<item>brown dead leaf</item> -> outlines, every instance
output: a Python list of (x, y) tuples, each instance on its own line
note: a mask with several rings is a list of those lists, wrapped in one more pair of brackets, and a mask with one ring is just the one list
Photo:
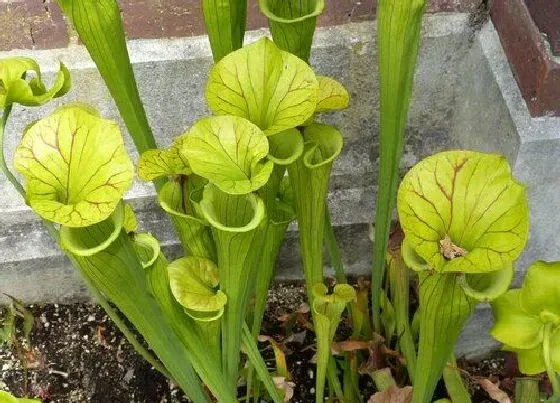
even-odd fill
[(287, 380), (285, 377), (281, 376), (276, 376), (278, 377), (273, 377), (273, 381), (276, 387), (276, 388), (280, 390), (284, 397), (284, 402), (288, 402), (292, 398), (294, 393), (295, 383)]
[(368, 403), (408, 403), (412, 401), (412, 387), (408, 386), (403, 388), (393, 386), (383, 391), (375, 393), (368, 401)]
[(487, 392), (490, 397), (499, 403), (511, 403), (511, 400), (507, 393), (499, 388), (499, 382), (495, 384), (488, 379), (481, 379), (477, 381), (483, 389)]
[(331, 347), (332, 354), (340, 355), (344, 353), (344, 352), (348, 352), (360, 350), (368, 350), (371, 346), (371, 342), (365, 341), (351, 340), (347, 340), (341, 342), (333, 343)]
[(303, 304), (294, 311), (295, 312), (282, 314), (278, 316), (278, 319), (281, 323), (281, 327), (285, 328), (285, 336), (289, 337), (294, 331), (295, 326), (298, 325), (304, 329), (313, 330), (313, 326), (309, 319), (310, 310), (308, 304)]
[(276, 370), (279, 375), (287, 379), (291, 379), (291, 375), (287, 367), (286, 356), (285, 352), (286, 348), (284, 344), (276, 342), (272, 337), (264, 335), (258, 335), (258, 342), (269, 342), (273, 349), (276, 365)]
[(106, 330), (106, 327), (102, 326), (97, 326), (96, 331), (96, 338), (100, 346), (106, 347), (107, 346), (107, 342), (105, 337), (104, 334)]
[(48, 368), (45, 358), (41, 353), (41, 352), (36, 349), (32, 349), (25, 352), (24, 357), (26, 367), (30, 370), (40, 370)]

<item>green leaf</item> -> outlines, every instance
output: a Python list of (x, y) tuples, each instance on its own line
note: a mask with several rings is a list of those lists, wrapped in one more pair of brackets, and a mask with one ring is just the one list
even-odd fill
[(25, 306), (23, 302), (11, 296), (8, 297), (12, 300), (12, 304), (16, 311), (17, 311), (18, 315), (23, 316), (23, 326), (22, 330), (23, 332), (23, 336), (29, 343), (29, 337), (32, 330), (35, 324), (35, 319), (33, 315)]
[[(411, 329), (410, 320), (410, 272), (400, 254), (402, 247), (401, 248), (391, 249), (387, 255), (389, 288), (392, 303), (395, 309), (396, 332), (398, 335), (398, 346), (406, 361), (407, 371), (413, 385), (414, 381), (417, 357), (416, 346)], [(367, 312), (367, 297), (368, 289), (363, 290), (363, 303), (365, 307), (364, 311)]]
[(471, 397), (469, 391), (466, 387), (462, 375), (462, 370), (457, 365), (455, 356), (454, 353), (444, 369), (443, 373), (443, 377), (448, 394), (451, 399), (446, 401), (448, 403), (472, 403)]
[[(159, 305), (159, 297), (165, 298), (162, 294), (155, 296), (148, 284), (147, 269), (143, 268), (133, 241), (124, 231), (119, 231), (117, 238), (103, 249), (90, 256), (82, 256), (69, 253), (72, 261), (95, 290), (102, 292), (134, 326), (161, 360), (177, 382), (195, 402), (207, 402), (206, 394), (200, 386), (200, 381), (191, 365), (191, 359), (196, 360), (197, 370), (204, 378), (205, 382), (216, 396), (224, 396), (225, 401), (232, 399), (221, 380), (215, 377), (211, 379), (207, 373), (200, 373), (201, 359), (193, 354), (192, 347), (188, 349), (184, 346), (185, 340), (179, 336), (172, 318), (164, 313), (165, 308)], [(96, 239), (101, 244), (106, 244), (105, 240), (112, 237), (113, 228), (96, 225), (89, 227), (87, 232), (82, 229), (72, 229), (74, 238), (82, 235), (82, 239), (76, 239), (74, 243), (78, 245), (86, 245), (91, 249), (95, 248), (94, 244)], [(215, 363), (209, 362), (204, 364), (208, 368)]]
[(64, 14), (70, 19), (92, 58), (96, 64), (113, 98), (131, 136), (140, 154), (150, 149), (156, 148), (156, 144), (151, 131), (138, 91), (126, 44), (126, 40), (121, 17), (121, 11), (116, 0), (57, 0)]
[(206, 99), (211, 110), (218, 115), (232, 115), (246, 118), (258, 126), (268, 136), (303, 124), (314, 114), (318, 93), (318, 84), (314, 73), (307, 64), (293, 55), (279, 49), (273, 42), (266, 38), (262, 39), (228, 55), (213, 67), (210, 73), (206, 93)]
[(33, 399), (17, 398), (5, 391), (0, 391), (0, 403), (40, 403), (41, 401), (37, 399)]
[(255, 291), (255, 298), (253, 308), (254, 313), (252, 327), (252, 332), (255, 338), (260, 334), (261, 326), (266, 307), (268, 292), (272, 280), (274, 276), (278, 254), (283, 243), (289, 223), (295, 219), (295, 214), (291, 211), (282, 210), (278, 208), (274, 208), (272, 212), (267, 211), (269, 221), (266, 229), (265, 240), (258, 273), (256, 274)]
[(211, 312), (222, 311), (227, 301), (226, 295), (220, 290), (215, 290), (219, 283), (218, 267), (210, 260), (203, 258), (191, 256), (179, 259), (171, 263), (168, 268), (171, 289), (178, 302), (184, 307), (191, 310), (210, 313)]
[(298, 129), (289, 129), (268, 137), (269, 147), (268, 159), (279, 165), (289, 165), (302, 155), (304, 148), (304, 142), (302, 136)]
[(262, 357), (255, 342), (254, 338), (251, 334), (246, 324), (243, 324), (243, 346), (249, 361), (256, 370), (267, 391), (272, 399), (276, 403), (280, 403), (284, 401), (279, 391), (276, 387), (268, 371), (267, 366)]
[(530, 266), (525, 277), (519, 298), (521, 305), (525, 311), (535, 315), (546, 315), (551, 317), (555, 316), (558, 323), (560, 326), (560, 262), (551, 262), (537, 261)]
[(347, 108), (349, 103), (349, 94), (345, 87), (339, 82), (331, 78), (323, 76), (317, 76), (317, 79), (319, 87), (319, 94), (315, 112), (320, 112), (336, 110), (341, 110)]
[(375, 216), (375, 240), (372, 263), (372, 313), (375, 330), (380, 332), (379, 303), (385, 268), (385, 261), (396, 195), (399, 182), (399, 168), (404, 145), (404, 135), (419, 45), (422, 20), (426, 0), (401, 1), (397, 0), (380, 0), (377, 5), (377, 31), (380, 109), (379, 148), (379, 165), (377, 179), (378, 187)]
[(124, 215), (123, 226), (124, 230), (128, 233), (132, 233), (137, 231), (138, 226), (138, 222), (136, 216), (132, 207), (129, 203), (124, 203)]
[(557, 326), (551, 337), (551, 359), (552, 365), (554, 369), (557, 373), (560, 373), (560, 326)]
[(217, 263), (219, 270), (220, 288), (227, 296), (228, 300), (222, 320), (222, 355), (226, 378), (232, 388), (236, 390), (238, 377), (242, 327), (246, 317), (249, 298), (261, 255), (264, 238), (264, 227), (265, 211), (264, 202), (254, 193), (243, 195), (233, 195), (223, 192), (215, 185), (209, 183), (204, 190), (201, 205), (202, 210), (205, 217), (212, 227), (212, 232), (217, 248)]
[(229, 53), (242, 47), (246, 23), (246, 16), (247, 0), (203, 0), (202, 3), (205, 23), (215, 63), (220, 60)]
[(544, 360), (542, 344), (540, 344), (534, 348), (526, 349), (517, 349), (510, 346), (505, 345), (502, 350), (515, 352), (517, 355), (518, 365), (520, 372), (526, 375), (536, 375), (545, 371), (546, 369)]
[(131, 238), (133, 241), (134, 248), (143, 268), (149, 268), (155, 264), (156, 260), (160, 257), (161, 251), (160, 244), (158, 240), (149, 233), (141, 233), (137, 234), (134, 234)]
[(381, 320), (383, 324), (384, 334), (386, 340), (390, 340), (395, 333), (396, 327), (396, 318), (395, 309), (391, 302), (388, 298), (385, 293), (382, 293), (381, 310)]
[(13, 396), (7, 392), (3, 391), (0, 391), (0, 402), (5, 403), (18, 403), (18, 400)]
[(411, 246), (406, 237), (405, 237), (403, 241), (401, 251), (403, 259), (407, 267), (415, 271), (420, 272), (425, 270), (429, 270), (430, 268), (426, 261), (421, 257), (417, 254), (413, 247)]
[(341, 316), (348, 303), (356, 300), (356, 293), (353, 287), (347, 284), (338, 284), (335, 286), (332, 294), (328, 294), (328, 288), (322, 283), (317, 283), (312, 288), (313, 306), (315, 329), (317, 341), (317, 366), (316, 389), (316, 403), (323, 402), (326, 372), (330, 354), (331, 344), (341, 319)]
[[(255, 279), (252, 329), (252, 333), (256, 339), (259, 335), (266, 306), (269, 286), (274, 276), (278, 254), (283, 243), (288, 226), (295, 218), (293, 203), (293, 194), (289, 180), (285, 174), (287, 169), (282, 165), (275, 165), (272, 175), (266, 185), (259, 190), (259, 195), (264, 201), (268, 221), (267, 224), (264, 244), (258, 272)], [(283, 161), (292, 159), (293, 151), (282, 152), (278, 150), (275, 154)], [(301, 150), (303, 150), (303, 141), (298, 131), (294, 129), (301, 142)], [(269, 137), (269, 141), (277, 136), (282, 136), (285, 132)], [(291, 135), (286, 136), (286, 143), (290, 143), (289, 139)], [(283, 142), (279, 139), (278, 145), (280, 148)], [(249, 381), (248, 386), (249, 391), (251, 386)], [(271, 149), (275, 147), (271, 143)], [(252, 376), (251, 372), (248, 379)]]
[(335, 127), (323, 124), (315, 123), (305, 127), (304, 131), (305, 151), (303, 158), (303, 162), (309, 169), (313, 169), (330, 165), (342, 150), (343, 144), (343, 140), (341, 134)]
[(268, 18), (278, 22), (289, 23), (301, 22), (309, 18), (318, 16), (324, 11), (325, 4), (324, 0), (313, 0), (301, 2), (274, 0), (259, 0), (259, 5), (262, 13)]
[[(148, 234), (136, 234), (132, 239), (133, 246), (145, 269), (148, 289), (155, 299), (175, 331), (186, 347), (193, 366), (202, 380), (214, 393), (223, 395), (225, 383), (221, 377), (221, 366), (219, 351), (215, 350), (213, 345), (214, 339), (220, 340), (214, 335), (200, 331), (203, 327), (199, 321), (195, 322), (191, 319), (192, 315), (187, 315), (184, 308), (180, 305), (172, 294), (168, 272), (168, 262), (161, 252), (159, 244), (155, 238)], [(199, 349), (203, 342), (206, 349)], [(218, 323), (217, 335), (219, 336), (219, 321)], [(147, 265), (150, 261), (154, 261), (151, 265)], [(224, 397), (220, 399), (230, 400)]]
[(164, 149), (156, 149), (145, 151), (141, 156), (138, 162), (137, 170), (138, 176), (142, 181), (151, 181), (160, 177), (178, 175), (190, 175), (192, 171), (187, 161), (180, 152), (182, 145), (182, 138), (178, 138), (171, 147)]
[(4, 344), (8, 347), (11, 347), (13, 343), (14, 337), (16, 333), (15, 319), (16, 319), (15, 307), (13, 305), (9, 305), (9, 306), (5, 308), (5, 312), (2, 318), (0, 330), (0, 345)]
[(514, 271), (513, 264), (509, 264), (506, 268), (488, 273), (476, 274), (467, 274), (459, 277), (459, 282), (466, 294), (480, 302), (487, 302), (495, 299), (504, 294), (509, 288), (513, 279)]
[[(206, 221), (203, 217), (199, 207), (199, 200), (192, 199), (201, 195), (202, 189), (199, 189), (195, 192), (191, 192), (190, 196), (185, 190), (188, 185), (183, 185), (179, 182), (175, 181), (170, 181), (165, 184), (158, 195), (158, 200), (163, 210), (168, 214), (178, 233), (183, 248), (192, 255), (211, 259), (215, 259), (216, 253), (214, 244), (208, 227)], [(189, 181), (195, 176), (191, 175)]]
[(356, 300), (356, 293), (353, 287), (347, 284), (339, 284), (335, 286), (333, 292), (329, 295), (328, 289), (324, 284), (320, 283), (313, 286), (313, 308), (316, 314), (324, 317), (329, 320), (329, 337), (333, 338), (340, 320), (340, 317), (346, 306), (350, 302)]
[[(114, 212), (106, 219), (98, 223), (93, 224), (86, 227), (75, 227), (61, 226), (60, 231), (60, 243), (62, 248), (77, 256), (92, 256), (104, 250), (118, 238), (123, 228), (125, 214), (123, 203), (119, 203)], [(95, 237), (89, 234), (105, 234), (104, 238), (98, 235)]]
[(78, 105), (62, 107), (49, 116), (28, 127), (15, 153), (14, 163), (16, 170), (25, 177), (26, 183), (27, 200), (32, 209), (43, 218), (70, 227), (85, 227), (105, 220), (115, 209), (120, 200), (132, 184), (133, 176), (133, 165), (127, 153), (117, 123), (95, 116), (89, 108)]
[(306, 61), (309, 59), (312, 42), (316, 24), (316, 17), (320, 15), (323, 11), (325, 6), (325, 0), (259, 0), (260, 9), (269, 21), (269, 26), (275, 42), (279, 47), (297, 56)]
[[(10, 106), (14, 103), (18, 103), (25, 106), (37, 106), (42, 105), (54, 98), (60, 97), (64, 95), (70, 90), (71, 84), (70, 73), (64, 64), (60, 63), (60, 69), (57, 75), (54, 84), (48, 91), (42, 81), (40, 68), (38, 64), (32, 59), (24, 57), (14, 57), (0, 60), (0, 109)], [(31, 75), (31, 79), (27, 80), (27, 75)]]
[(512, 178), (510, 167), (503, 156), (467, 151), (448, 151), (426, 158), (410, 170), (401, 183), (398, 194), (398, 209), (400, 221), (408, 243), (431, 268), (439, 272), (485, 273), (501, 269), (509, 265), (518, 258), (527, 241), (529, 225), (527, 200), (524, 187)]
[(413, 402), (428, 402), (432, 400), (434, 391), (446, 365), (454, 350), (455, 344), (464, 325), (471, 315), (475, 308), (476, 302), (465, 294), (457, 279), (458, 275), (454, 273), (436, 274), (430, 274), (423, 272), (419, 274), (420, 294), (420, 330), (417, 365), (414, 380)]
[(220, 188), (223, 192), (234, 194), (245, 194), (257, 190), (267, 182), (273, 168), (273, 161), (262, 161), (268, 155), (268, 142), (266, 137), (258, 127), (245, 119), (233, 116), (219, 116), (200, 120), (193, 126), (184, 139), (181, 152), (188, 160), (194, 173), (206, 178)]
[(494, 325), (489, 333), (497, 340), (516, 349), (530, 349), (542, 344), (544, 326), (537, 315), (532, 315), (524, 311), (520, 303), (521, 291), (517, 289), (509, 291), (504, 295), (497, 299), (492, 304), (492, 310), (494, 318)]
[(329, 187), (330, 175), (334, 159), (340, 154), (343, 144), (343, 140), (340, 132), (331, 126), (320, 124), (313, 124), (304, 128), (304, 142), (305, 146), (303, 155), (287, 168), (295, 197), (295, 204), (300, 235), (300, 240), (308, 295), (312, 295), (312, 286), (323, 281), (323, 247), (325, 216), (325, 200)]

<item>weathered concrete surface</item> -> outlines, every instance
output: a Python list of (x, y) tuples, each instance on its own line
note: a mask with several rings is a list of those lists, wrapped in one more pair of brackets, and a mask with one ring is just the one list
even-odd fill
[[(467, 14), (439, 14), (426, 17), (407, 134), (406, 148), (402, 166), (403, 172), (423, 157), (443, 149), (461, 147), (500, 152), (508, 157), (519, 179), (527, 183), (531, 205), (532, 231), (529, 245), (518, 265), (521, 273), (534, 258), (560, 259), (560, 243), (554, 229), (560, 228), (560, 217), (550, 208), (556, 201), (560, 171), (557, 162), (560, 151), (560, 121), (556, 118), (531, 118), (520, 94), (492, 25), (488, 24), (479, 32), (473, 31)], [(329, 203), (347, 267), (352, 274), (369, 274), (370, 256), (369, 225), (374, 209), (378, 153), (378, 99), (376, 65), (375, 23), (367, 22), (320, 29), (317, 35), (312, 63), (319, 73), (334, 76), (348, 86), (352, 99), (349, 109), (323, 118), (341, 128), (345, 141), (344, 151), (334, 166)], [(211, 60), (206, 38), (194, 37), (185, 39), (132, 41), (129, 46), (143, 99), (158, 142), (164, 146), (208, 111), (203, 102), (204, 85)], [(14, 191), (0, 177), (0, 291), (9, 293), (28, 302), (51, 301), (67, 302), (87, 298), (87, 293), (78, 275), (55, 247), (38, 221)], [(97, 106), (104, 116), (118, 120), (116, 110), (101, 79), (83, 47), (45, 51), (0, 53), (0, 57), (16, 54), (29, 54), (38, 59), (51, 75), (60, 58), (73, 70), (74, 90), (63, 100), (82, 100)], [(158, 236), (171, 258), (180, 254), (173, 229), (155, 203), (151, 186), (136, 183), (127, 197), (135, 206), (142, 227)], [(458, 352), (475, 356), (494, 344), (489, 337), (483, 338), (491, 320), (488, 306), (478, 308), (462, 337)], [(302, 274), (296, 235), (293, 229), (280, 255), (277, 274), (281, 278), (301, 278)], [(19, 135), (27, 123), (51, 111), (56, 104), (36, 109), (16, 108), (8, 127), (10, 158)], [(248, 43), (266, 32), (262, 30), (249, 33)], [(134, 156), (132, 143), (127, 139), (129, 149)]]

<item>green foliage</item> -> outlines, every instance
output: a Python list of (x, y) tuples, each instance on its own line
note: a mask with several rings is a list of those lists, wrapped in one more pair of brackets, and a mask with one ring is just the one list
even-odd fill
[(263, 243), (265, 211), (264, 203), (259, 197), (251, 193), (244, 195), (231, 195), (223, 192), (217, 187), (211, 184), (205, 188), (201, 205), (204, 216), (211, 226), (213, 236), (217, 250), (217, 265), (219, 269), (220, 288), (228, 299), (223, 318), (222, 349), (222, 356), (224, 371), (231, 388), (235, 391), (239, 374), (239, 354), (241, 343), (242, 326), (245, 320), (250, 293), (251, 285), (256, 274), (258, 260)]
[(177, 175), (188, 175), (193, 172), (188, 162), (183, 156), (180, 151), (182, 143), (178, 138), (170, 148), (149, 150), (142, 154), (138, 162), (137, 171), (139, 179), (143, 181), (151, 181), (158, 178)]
[[(543, 372), (549, 368), (560, 374), (560, 262), (554, 262), (550, 263), (539, 261), (530, 266), (521, 289), (510, 290), (504, 295), (493, 302), (492, 307), (495, 323), (490, 333), (495, 338), (504, 344), (504, 348), (516, 352), (518, 356), (520, 370), (527, 375), (533, 375)], [(548, 342), (548, 356), (543, 355)]]
[(323, 12), (325, 5), (325, 0), (259, 0), (260, 9), (267, 18), (274, 41), (280, 48), (293, 54), (305, 61), (309, 60), (310, 52), (316, 25), (316, 18)]
[(203, 0), (202, 4), (205, 22), (213, 55), (216, 62), (220, 60), (228, 54), (242, 47), (243, 43), (246, 22), (247, 4), (247, 0)]
[(401, 224), (406, 235), (407, 245), (436, 272), (485, 273), (501, 269), (509, 265), (519, 256), (527, 241), (529, 225), (527, 200), (524, 187), (511, 178), (511, 169), (503, 156), (464, 151), (449, 151), (426, 158), (408, 172), (399, 189), (398, 207)]
[(491, 300), (504, 293), (509, 286), (513, 273), (513, 262), (519, 256), (527, 241), (529, 218), (524, 187), (514, 180), (506, 160), (500, 156), (467, 151), (451, 151), (439, 153), (423, 160), (409, 171), (399, 187), (397, 204), (400, 221), (405, 237), (402, 246), (404, 262), (410, 267), (420, 272), (420, 338), (413, 396), (413, 402), (428, 402), (431, 397), (464, 323), (470, 316), (477, 302)]
[[(343, 85), (332, 78), (316, 75), (307, 63), (317, 16), (324, 10), (324, 0), (259, 0), (276, 42), (264, 38), (242, 48), (247, 6), (245, 1), (203, 0), (203, 10), (216, 63), (210, 72), (205, 96), (213, 116), (198, 121), (167, 148), (157, 149), (139, 97), (127, 49), (117, 0), (59, 0), (97, 65), (141, 154), (136, 171), (140, 180), (157, 182), (159, 203), (176, 228), (186, 255), (169, 264), (155, 236), (139, 232), (134, 210), (121, 199), (132, 183), (133, 169), (117, 125), (85, 105), (68, 105), (26, 128), (13, 162), (25, 180), (25, 190), (1, 160), (4, 172), (35, 211), (112, 316), (144, 357), (165, 375), (176, 380), (194, 402), (236, 402), (242, 352), (248, 357), (248, 402), (251, 398), (253, 369), (274, 402), (284, 401), (256, 346), (277, 256), (290, 223), (297, 217), (306, 284), (317, 340), (316, 402), (323, 402), (327, 376), (331, 395), (359, 401), (358, 367), (370, 370), (379, 352), (394, 348), (406, 358), (409, 375), (414, 384), (413, 402), (428, 403), (443, 373), (452, 400), (469, 400), (454, 365), (453, 348), (459, 333), (478, 302), (495, 300), (493, 307), (497, 319), (492, 334), (519, 355), (520, 368), (531, 375), (546, 370), (558, 395), (556, 372), (560, 372), (560, 321), (558, 264), (536, 263), (530, 270), (522, 289), (505, 293), (514, 275), (514, 264), (528, 240), (528, 212), (525, 188), (514, 180), (504, 157), (468, 151), (445, 152), (426, 158), (409, 171), (398, 190), (398, 212), (405, 239), (387, 253), (389, 228), (396, 194), (406, 120), (419, 41), (424, 1), (380, 0), (378, 10), (380, 102), (380, 155), (373, 269), (373, 325), (369, 322), (368, 288), (361, 283), (357, 292), (348, 284), (337, 284), (330, 295), (323, 281), (324, 236), (340, 282), (346, 279), (326, 204), (332, 166), (343, 148), (343, 137), (336, 128), (314, 121), (320, 113), (345, 109), (350, 97)], [(70, 75), (62, 64), (52, 89), (45, 89), (38, 65), (30, 59), (18, 58), (0, 62), (0, 107), (4, 107), (0, 140), (13, 103), (29, 106), (41, 105), (68, 92)], [(340, 360), (331, 356), (335, 333), (347, 306), (354, 328)], [(409, 324), (410, 273), (419, 278), (420, 307)], [(106, 299), (111, 301), (143, 337), (158, 360), (134, 339)], [(371, 370), (381, 389), (397, 386), (389, 368)], [(15, 316), (25, 311), (8, 311), (0, 339), (9, 342), (14, 336)], [(385, 261), (390, 267), (387, 289), (382, 290)], [(345, 370), (341, 386), (337, 365)], [(282, 376), (289, 376), (284, 362)]]
[(340, 110), (347, 108), (350, 100), (349, 95), (345, 87), (337, 81), (329, 77), (323, 76), (317, 76), (317, 79), (319, 87), (319, 92), (315, 113), (327, 111)]
[(31, 403), (36, 402), (40, 403), (41, 401), (37, 399), (35, 399), (17, 398), (5, 391), (0, 391), (0, 403)]
[[(35, 319), (30, 311), (26, 308), (22, 302), (12, 296), (6, 295), (10, 300), (10, 302), (3, 310), (0, 323), (0, 345), (4, 344), (11, 348), (14, 344), (19, 344), (18, 337), (20, 336), (29, 343), (29, 337), (35, 323)], [(20, 323), (18, 318), (22, 318)]]
[(316, 387), (316, 403), (324, 402), (323, 394), (324, 393), (326, 373), (330, 355), (330, 348), (337, 328), (340, 322), (342, 313), (348, 304), (356, 299), (356, 293), (352, 286), (345, 284), (340, 284), (335, 286), (332, 294), (328, 294), (328, 288), (322, 283), (318, 283), (312, 288), (313, 296), (313, 307), (315, 328), (315, 332), (317, 339), (317, 364)]
[[(88, 105), (68, 105), (27, 128), (15, 155), (15, 167), (25, 178), (25, 189), (19, 189), (35, 212), (48, 221), (48, 228), (104, 305), (146, 359), (165, 374), (174, 378), (195, 402), (209, 401), (196, 373), (220, 402), (235, 401), (242, 343), (273, 401), (282, 401), (253, 342), (243, 335), (248, 303), (255, 286), (257, 307), (253, 324), (260, 324), (267, 289), (274, 272), (274, 262), (289, 223), (294, 219), (294, 193), (289, 179), (285, 177), (286, 167), (299, 163), (320, 173), (322, 199), (326, 193), (332, 160), (341, 152), (342, 138), (334, 128), (312, 123), (316, 113), (344, 108), (348, 103), (348, 92), (334, 80), (316, 76), (306, 63), (265, 39), (225, 56), (229, 51), (241, 46), (243, 34), (240, 21), (245, 19), (245, 5), (240, 2), (203, 2), (207, 20), (215, 17), (224, 35), (212, 44), (219, 63), (211, 71), (207, 94), (209, 106), (217, 116), (201, 120), (166, 149), (157, 150), (138, 93), (128, 54), (118, 4), (113, 0), (89, 1), (59, 0), (60, 5), (73, 24), (98, 67), (141, 154), (137, 170), (140, 179), (158, 183), (158, 200), (177, 228), (187, 256), (168, 265), (157, 240), (149, 234), (137, 233), (138, 224), (132, 207), (121, 200), (132, 183), (133, 170), (116, 123), (103, 119)], [(3, 86), (7, 111), (14, 99), (28, 105), (43, 103), (68, 91), (69, 75), (63, 65), (53, 89), (47, 91), (41, 82), (38, 67), (30, 61), (22, 71), (35, 70), (37, 77), (29, 82), (34, 99), (5, 77), (14, 72), (5, 72)], [(165, 368), (137, 343), (104, 298), (109, 299), (143, 336)], [(203, 340), (210, 344), (208, 352), (200, 349)], [(260, 261), (266, 262), (261, 272), (256, 270)], [(324, 216), (324, 200), (318, 213)], [(209, 15), (213, 7), (221, 14)], [(230, 16), (221, 13), (229, 7)], [(231, 30), (223, 30), (227, 22)]]
[(48, 91), (42, 81), (40, 67), (33, 59), (22, 57), (11, 58), (0, 60), (0, 81), (2, 85), (0, 87), (0, 108), (3, 109), (17, 103), (26, 106), (37, 106), (42, 105), (54, 98), (60, 97), (66, 94), (69, 90), (71, 86), (70, 74), (64, 64), (60, 63), (60, 69), (57, 75), (54, 84)]
[(43, 218), (70, 227), (83, 227), (103, 221), (110, 215), (132, 183), (133, 175), (132, 163), (126, 152), (119, 128), (116, 123), (102, 119), (91, 109), (82, 105), (73, 105), (60, 108), (50, 116), (35, 123), (27, 128), (16, 150), (14, 161), (15, 169), (25, 177), (27, 200), (31, 207)]
[(341, 134), (333, 127), (321, 124), (313, 124), (304, 128), (303, 135), (305, 147), (302, 156), (292, 164), (288, 166), (288, 170), (294, 193), (297, 218), (300, 231), (300, 239), (306, 282), (308, 289), (308, 298), (312, 299), (311, 289), (315, 284), (323, 282), (323, 243), (325, 208), (325, 199), (327, 194), (333, 161), (341, 153), (343, 142)]
[(218, 316), (223, 312), (223, 308), (227, 301), (226, 295), (220, 290), (215, 290), (219, 285), (219, 276), (217, 266), (210, 260), (203, 258), (191, 256), (182, 258), (175, 261), (170, 264), (167, 269), (169, 274), (171, 290), (179, 303), (188, 310), (209, 313), (218, 312)]
[(116, 0), (57, 0), (63, 12), (71, 21), (79, 35), (81, 41), (86, 47), (101, 74), (135, 144), (140, 153), (157, 147), (155, 142), (138, 92), (135, 78), (129, 58), (119, 5)]
[(377, 5), (377, 33), (380, 98), (379, 167), (377, 179), (378, 189), (376, 201), (375, 226), (375, 240), (372, 264), (372, 312), (375, 329), (380, 332), (379, 303), (385, 268), (385, 262), (392, 216), (399, 179), (399, 167), (404, 145), (404, 135), (420, 39), (420, 31), (426, 0), (380, 0)]
[(218, 115), (231, 115), (246, 118), (259, 127), (268, 136), (304, 124), (313, 114), (317, 105), (318, 85), (315, 74), (307, 64), (288, 52), (282, 51), (272, 42), (265, 37), (258, 41), (226, 56), (211, 69), (206, 91), (206, 99), (211, 110)]
[(273, 168), (273, 161), (261, 161), (267, 156), (269, 148), (267, 138), (259, 128), (246, 119), (232, 116), (218, 116), (204, 119), (199, 121), (192, 127), (182, 143), (181, 153), (187, 158), (194, 173), (207, 179), (226, 193), (235, 194), (247, 194), (260, 188), (267, 182)]

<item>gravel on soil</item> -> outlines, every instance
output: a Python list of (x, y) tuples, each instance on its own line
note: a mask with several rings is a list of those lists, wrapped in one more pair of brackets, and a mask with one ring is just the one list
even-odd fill
[[(155, 370), (138, 355), (100, 307), (89, 302), (69, 305), (33, 305), (28, 308), (35, 317), (35, 326), (31, 334), (24, 361), (13, 349), (0, 347), (0, 390), (6, 390), (17, 396), (37, 397), (48, 403), (176, 403), (188, 401), (177, 387)], [(287, 335), (286, 325), (288, 318), (306, 311), (304, 285), (292, 282), (277, 282), (269, 292), (268, 305), (261, 333), (272, 337), (285, 350), (287, 365), (294, 381), (294, 394), (291, 401), (295, 403), (305, 403), (314, 401), (315, 367), (313, 360), (315, 349), (313, 332), (306, 328), (305, 319), (293, 322), (293, 327)], [(503, 380), (502, 388), (508, 389), (513, 385), (503, 374), (511, 360), (510, 356), (499, 354), (478, 363), (459, 361), (475, 403), (493, 402), (479, 384), (476, 379), (487, 378), (497, 382)], [(275, 368), (274, 354), (269, 342), (258, 343), (269, 369)], [(366, 400), (375, 390), (369, 377), (361, 376), (360, 387)], [(349, 333), (348, 327), (344, 325), (339, 329), (339, 340)], [(244, 393), (244, 386), (240, 384), (240, 394)], [(23, 361), (27, 366), (27, 370), (22, 367)]]

